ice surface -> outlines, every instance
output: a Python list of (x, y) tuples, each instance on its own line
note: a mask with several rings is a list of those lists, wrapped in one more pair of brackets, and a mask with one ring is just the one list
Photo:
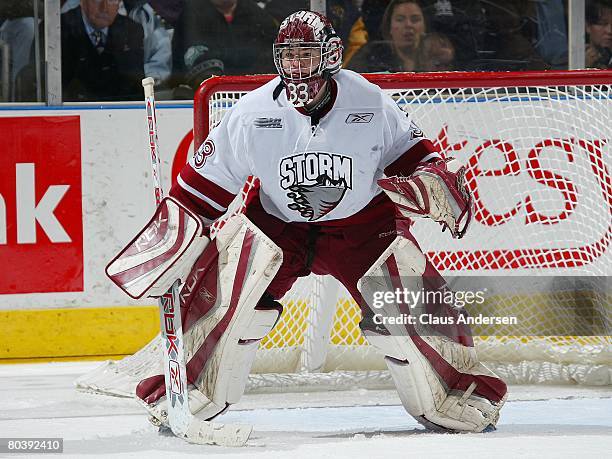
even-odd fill
[(148, 422), (145, 413), (136, 401), (78, 393), (73, 386), (73, 380), (97, 366), (97, 362), (0, 366), (0, 437), (64, 437), (64, 457), (178, 457), (203, 456), (207, 458), (288, 458), (295, 459), (323, 457), (357, 458), (432, 457), (498, 458), (503, 457), (608, 457), (612, 448), (612, 388), (511, 386), (509, 401), (503, 411), (497, 432), (486, 434), (443, 435), (427, 433), (405, 413), (395, 392), (366, 390), (286, 394), (249, 394), (219, 420), (225, 422), (248, 423), (256, 426), (252, 437), (245, 448), (231, 448), (191, 445), (171, 436), (159, 434)]

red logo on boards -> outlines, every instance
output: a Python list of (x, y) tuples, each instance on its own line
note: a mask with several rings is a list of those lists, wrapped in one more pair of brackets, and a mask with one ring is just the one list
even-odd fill
[(2, 262), (0, 281), (0, 294), (83, 291), (83, 240), (82, 215), (80, 122), (77, 116), (21, 117), (0, 118), (0, 136), (3, 140), (3, 148), (0, 187), (0, 255)]
[[(608, 210), (608, 215), (612, 214), (612, 181), (605, 160), (607, 139), (579, 139), (569, 138), (544, 138), (531, 145), (525, 157), (521, 158), (511, 140), (490, 139), (475, 147), (474, 152), (468, 155), (466, 179), (474, 197), (474, 217), (477, 222), (488, 228), (502, 226), (516, 218), (521, 218), (525, 226), (525, 239), (529, 241), (529, 230), (539, 227), (550, 228), (569, 219), (578, 208), (580, 191), (577, 185), (557, 171), (545, 167), (541, 157), (545, 149), (555, 153), (556, 167), (566, 171), (577, 170), (575, 163), (579, 158), (589, 166), (580, 168)], [(571, 268), (590, 264), (607, 251), (612, 239), (612, 224), (607, 223), (607, 230), (595, 241), (579, 240), (578, 235), (572, 240), (562, 240), (560, 247), (544, 248), (519, 247), (506, 249), (444, 251), (427, 253), (437, 269), (507, 269), (530, 268)], [(488, 209), (480, 191), (479, 177), (515, 177), (526, 174), (529, 179), (523, 188), (524, 194), (518, 202), (501, 212)], [(557, 191), (563, 203), (554, 213), (548, 213), (532, 194), (532, 186), (536, 184)], [(468, 146), (468, 140), (461, 140), (455, 143), (449, 143), (445, 124), (433, 144), (446, 155), (453, 156)], [(489, 169), (481, 167), (480, 162), (484, 153), (497, 152), (504, 161), (500, 167)], [(554, 239), (554, 228), (548, 232)]]

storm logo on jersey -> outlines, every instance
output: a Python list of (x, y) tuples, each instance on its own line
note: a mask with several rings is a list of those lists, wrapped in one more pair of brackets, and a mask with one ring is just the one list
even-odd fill
[(346, 156), (322, 152), (309, 152), (282, 158), (280, 164), (281, 188), (288, 191), (287, 196), (292, 202), (287, 205), (289, 209), (299, 212), (301, 216), (309, 221), (315, 221), (325, 216), (337, 206), (343, 198), (347, 189), (352, 189), (352, 159)]

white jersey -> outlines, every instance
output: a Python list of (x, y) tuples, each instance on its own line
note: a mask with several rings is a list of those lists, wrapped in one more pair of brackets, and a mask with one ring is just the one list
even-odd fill
[(318, 125), (312, 126), (310, 117), (295, 109), (288, 101), (284, 90), (274, 101), (273, 93), (280, 81), (278, 77), (265, 85), (241, 98), (212, 131), (189, 163), (200, 177), (182, 172), (178, 182), (184, 190), (195, 195), (220, 213), (228, 206), (227, 196), (238, 194), (249, 175), (260, 178), (260, 198), (262, 206), (269, 213), (287, 222), (319, 222), (350, 217), (366, 206), (381, 191), (376, 180), (383, 177), (385, 168), (423, 139), (423, 134), (410, 118), (389, 96), (355, 72), (342, 70), (333, 77), (337, 84), (337, 94), (331, 110), (320, 119)]

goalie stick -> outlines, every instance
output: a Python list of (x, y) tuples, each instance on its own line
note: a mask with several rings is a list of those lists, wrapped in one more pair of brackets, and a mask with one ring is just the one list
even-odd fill
[[(202, 444), (215, 444), (223, 446), (242, 446), (247, 442), (252, 430), (252, 426), (235, 425), (216, 423), (199, 419), (192, 414), (189, 407), (183, 337), (179, 295), (181, 282), (177, 279), (166, 293), (158, 300), (164, 360), (163, 364), (166, 389), (167, 415), (170, 428), (175, 435), (191, 443)], [(160, 205), (163, 195), (160, 173), (160, 163), (157, 130), (153, 78), (148, 77), (142, 80), (144, 90), (150, 153), (156, 205)]]

